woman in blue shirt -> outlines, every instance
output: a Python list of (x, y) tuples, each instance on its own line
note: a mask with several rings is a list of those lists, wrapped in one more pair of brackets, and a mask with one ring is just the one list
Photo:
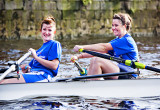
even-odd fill
[(26, 83), (43, 82), (49, 82), (57, 75), (59, 67), (59, 64), (61, 60), (61, 56), (62, 50), (61, 44), (57, 41), (55, 41), (53, 40), (55, 36), (56, 30), (56, 25), (55, 20), (53, 17), (49, 17), (45, 19), (44, 19), (41, 24), (41, 29), (40, 29), (43, 42), (43, 44), (37, 51), (32, 48), (31, 48), (28, 50), (32, 52), (33, 60), (29, 63), (30, 69), (28, 66), (26, 69), (25, 65), (21, 65), (21, 68), (24, 74), (20, 75), (20, 76), (19, 80), (15, 78), (11, 79), (7, 79), (2, 81), (1, 83)]
[[(130, 16), (128, 14), (122, 13), (118, 13), (113, 16), (112, 25), (112, 29), (113, 33), (117, 38), (114, 39), (107, 43), (102, 43), (87, 45), (77, 45), (72, 49), (76, 52), (78, 52), (81, 48), (83, 49), (100, 52), (103, 53), (107, 53), (111, 55), (116, 57), (120, 57), (124, 59), (132, 60), (137, 61), (138, 59), (138, 51), (137, 46), (134, 40), (128, 32), (130, 29), (132, 20)], [(91, 60), (90, 65), (88, 72), (89, 75), (99, 74), (108, 73), (113, 73), (129, 71), (133, 71), (135, 70), (130, 67), (122, 64), (116, 64), (109, 60), (97, 57), (94, 57), (93, 56), (86, 53), (83, 53), (76, 56), (72, 56), (72, 60), (76, 60), (82, 58), (86, 58), (93, 57)], [(113, 76), (106, 78), (109, 79), (129, 79), (134, 78), (138, 75), (126, 75), (124, 76)]]

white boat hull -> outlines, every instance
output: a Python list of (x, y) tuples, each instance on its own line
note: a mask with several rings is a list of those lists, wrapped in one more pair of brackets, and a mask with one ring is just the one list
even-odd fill
[(110, 97), (120, 98), (139, 97), (145, 97), (160, 96), (160, 79), (138, 79), (136, 80), (110, 80), (90, 81), (79, 81), (63, 82), (43, 83), (37, 83), (17, 84), (6, 84), (0, 85), (0, 100), (10, 100), (17, 99), (25, 97), (36, 96), (83, 96), (94, 96), (105, 97), (112, 98)]

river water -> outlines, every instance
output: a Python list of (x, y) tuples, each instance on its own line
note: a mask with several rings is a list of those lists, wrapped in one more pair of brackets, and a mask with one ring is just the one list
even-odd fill
[[(104, 110), (108, 109), (111, 110), (116, 109), (145, 110), (153, 110), (160, 109), (160, 96), (141, 98), (122, 99), (112, 98), (95, 97), (73, 96), (46, 96), (42, 97), (34, 97), (30, 98), (20, 99), (9, 101), (0, 101), (0, 110), (18, 109), (31, 110), (33, 109), (36, 110), (61, 109), (62, 110), (75, 110), (73, 109), (84, 110), (82, 109), (89, 110), (94, 109), (99, 110), (97, 109)], [(70, 57), (77, 54), (72, 51), (72, 48), (77, 44), (90, 44), (103, 42), (107, 42), (114, 38), (110, 37), (101, 38), (93, 37), (86, 37), (88, 38), (84, 38), (72, 40), (58, 40), (61, 42), (63, 50), (62, 61), (61, 61), (59, 73), (57, 77), (55, 77), (55, 80), (59, 78), (70, 77), (74, 77), (79, 75), (79, 73), (73, 63), (70, 62)], [(42, 44), (42, 40), (10, 40), (8, 41), (0, 41), (0, 69), (8, 67), (8, 63), (11, 63), (17, 60), (27, 52), (29, 48), (30, 48), (38, 49)], [(160, 40), (157, 38), (146, 37), (142, 38), (136, 37), (138, 38), (134, 38), (138, 46), (139, 52), (140, 62), (152, 67), (160, 68)], [(159, 78), (160, 74), (158, 73), (146, 70), (141, 70), (141, 73), (139, 77), (146, 78), (148, 77), (153, 78)], [(79, 62), (81, 66), (87, 68), (89, 64), (90, 60), (91, 59), (81, 59), (77, 62)], [(29, 63), (29, 62), (32, 58), (31, 56), (23, 63)], [(9, 74), (12, 75), (16, 73), (14, 73)]]

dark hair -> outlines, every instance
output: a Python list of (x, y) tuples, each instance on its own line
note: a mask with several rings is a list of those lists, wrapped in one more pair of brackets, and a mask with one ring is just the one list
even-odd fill
[(129, 31), (131, 26), (132, 19), (128, 14), (124, 13), (116, 13), (118, 14), (114, 14), (113, 19), (117, 19), (121, 20), (122, 24), (122, 25), (126, 25), (126, 30)]
[(49, 24), (53, 23), (56, 27), (56, 23), (54, 18), (52, 17), (48, 17), (44, 19), (41, 24), (41, 30), (43, 25), (44, 24)]

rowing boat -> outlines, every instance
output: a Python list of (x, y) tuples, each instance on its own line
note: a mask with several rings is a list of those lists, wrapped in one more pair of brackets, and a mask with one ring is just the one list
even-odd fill
[[(110, 73), (98, 75), (83, 76), (81, 76), (73, 78), (68, 78), (60, 79), (54, 82), (42, 83), (43, 82), (35, 83), (30, 83), (10, 84), (1, 84), (0, 87), (0, 100), (12, 100), (26, 97), (39, 96), (94, 96), (112, 98), (124, 98), (147, 97), (160, 96), (160, 85), (159, 87), (160, 82), (160, 78), (133, 79), (117, 80), (97, 80), (91, 81), (85, 79), (95, 78), (124, 75), (131, 74), (138, 74), (135, 72), (121, 72), (119, 73)], [(147, 66), (141, 63), (123, 60), (111, 57), (97, 53), (93, 52), (91, 52), (92, 55), (99, 56), (105, 58), (106, 58), (120, 62), (132, 66), (132, 65), (137, 68), (144, 69), (152, 70), (153, 71), (160, 72), (160, 69)], [(14, 71), (16, 67), (19, 67), (16, 65), (20, 65), (30, 54), (30, 53), (31, 52), (27, 53), (8, 69), (0, 76), (0, 81), (6, 77), (10, 72)], [(76, 65), (79, 71), (81, 71), (81, 74), (84, 75), (84, 71), (80, 66), (79, 64), (75, 62)], [(86, 51), (84, 52), (88, 52), (90, 51)]]
[(134, 80), (99, 80), (91, 81), (87, 80), (75, 81), (52, 82), (48, 83), (37, 83), (17, 84), (1, 84), (0, 87), (0, 100), (10, 100), (22, 98), (26, 97), (39, 96), (94, 96), (112, 98), (110, 97), (123, 98), (128, 98), (143, 97), (147, 97), (160, 96), (160, 88), (159, 83), (160, 85), (160, 79), (138, 79)]

